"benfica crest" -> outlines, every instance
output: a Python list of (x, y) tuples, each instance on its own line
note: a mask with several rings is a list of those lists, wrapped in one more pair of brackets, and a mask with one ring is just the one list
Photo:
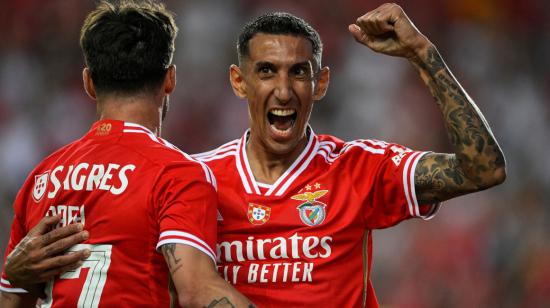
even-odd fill
[(35, 175), (35, 182), (32, 193), (32, 196), (35, 202), (39, 202), (45, 194), (48, 182), (49, 172), (49, 171), (39, 175)]
[(257, 225), (261, 225), (268, 221), (270, 217), (271, 208), (261, 205), (249, 203), (247, 214), (248, 219), (252, 224)]
[(321, 190), (313, 192), (306, 192), (292, 196), (291, 199), (302, 201), (307, 201), (297, 207), (301, 219), (304, 224), (311, 226), (316, 226), (321, 224), (325, 220), (326, 214), (325, 208), (327, 204), (317, 201), (316, 199), (320, 198), (326, 194), (329, 190)]

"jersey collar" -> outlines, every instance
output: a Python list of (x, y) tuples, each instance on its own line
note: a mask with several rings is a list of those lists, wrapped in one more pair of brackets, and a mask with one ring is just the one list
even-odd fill
[(282, 196), (288, 188), (307, 167), (315, 155), (319, 145), (317, 137), (309, 125), (307, 128), (308, 134), (308, 141), (306, 146), (304, 149), (292, 164), (279, 178), (273, 185), (270, 185), (268, 190), (263, 189), (263, 193), (255, 179), (250, 167), (246, 151), (246, 145), (250, 130), (246, 131), (237, 144), (236, 163), (237, 170), (240, 176), (244, 189), (247, 194), (252, 194), (268, 196)]
[(124, 133), (143, 133), (149, 135), (152, 139), (156, 139), (156, 135), (146, 127), (135, 123), (120, 121), (121, 120), (105, 119), (103, 120), (99, 120), (92, 124), (89, 133), (92, 133), (97, 136), (105, 136), (113, 134)]

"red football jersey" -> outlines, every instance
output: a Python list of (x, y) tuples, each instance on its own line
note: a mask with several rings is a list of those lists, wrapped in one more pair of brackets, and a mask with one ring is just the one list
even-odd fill
[[(176, 243), (192, 246), (208, 255), (215, 263), (216, 219), (215, 179), (206, 165), (196, 161), (144, 127), (126, 122), (108, 120), (96, 122), (85, 136), (59, 150), (41, 162), (31, 174), (19, 192), (14, 206), (15, 216), (6, 255), (10, 253), (14, 247), (41, 218), (48, 215), (62, 215), (61, 226), (81, 221), (91, 237), (86, 242), (75, 246), (71, 250), (89, 248), (92, 252), (90, 257), (76, 270), (65, 273), (47, 284), (45, 307), (134, 307), (138, 306), (169, 307), (169, 272), (163, 256), (157, 249), (163, 244)], [(25, 292), (21, 289), (13, 288), (2, 273), (1, 290), (7, 292)]]
[(378, 307), (377, 301), (370, 280), (372, 248), (372, 230), (389, 227), (411, 217), (430, 217), (438, 206), (417, 204), (413, 177), (416, 164), (425, 153), (412, 151), (402, 146), (374, 140), (359, 140), (344, 142), (332, 136), (316, 135), (309, 129), (308, 144), (294, 163), (272, 186), (256, 182), (251, 172), (245, 148), (247, 134), (212, 151), (193, 156), (206, 163), (216, 176), (218, 183), (218, 242), (217, 247), (218, 269), (221, 275), (241, 292), (262, 307)]

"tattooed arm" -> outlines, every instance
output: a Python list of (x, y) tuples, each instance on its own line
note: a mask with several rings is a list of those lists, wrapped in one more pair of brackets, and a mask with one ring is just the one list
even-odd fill
[(446, 200), (460, 195), (485, 189), (502, 183), (505, 178), (505, 161), (504, 156), (487, 123), (481, 112), (470, 97), (465, 92), (449, 70), (435, 46), (429, 45), (412, 62), (419, 72), (434, 98), (443, 115), (450, 141), (454, 150), (454, 154), (428, 154), (421, 158), (415, 171), (415, 183), (417, 191), (417, 199), (422, 203)]
[(171, 274), (172, 283), (177, 293), (177, 301), (180, 306), (185, 307), (224, 307), (254, 307), (254, 305), (245, 297), (237, 291), (219, 275), (212, 261), (208, 256), (197, 249), (190, 246), (178, 244), (165, 244), (161, 248)]
[(429, 203), (446, 200), (464, 194), (485, 189), (502, 183), (506, 177), (504, 156), (487, 123), (480, 111), (453, 76), (435, 47), (412, 23), (402, 9), (397, 4), (385, 4), (360, 17), (354, 25), (350, 25), (349, 29), (356, 40), (375, 51), (389, 55), (407, 58), (415, 67), (430, 90), (443, 115), (451, 143), (454, 149), (454, 154), (433, 153), (425, 155), (418, 163), (415, 172), (415, 183), (418, 202)]

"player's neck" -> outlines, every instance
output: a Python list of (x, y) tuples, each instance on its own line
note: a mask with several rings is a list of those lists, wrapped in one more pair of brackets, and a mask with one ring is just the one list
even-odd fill
[(123, 98), (117, 97), (98, 102), (98, 115), (100, 120), (104, 120), (108, 119), (124, 121), (141, 125), (152, 131), (155, 135), (160, 136), (161, 116), (162, 111), (158, 108), (152, 102), (133, 97), (131, 98)]
[(272, 152), (262, 143), (252, 138), (250, 139), (246, 146), (247, 157), (253, 175), (257, 182), (268, 184), (274, 184), (280, 177), (294, 162), (303, 151), (307, 144), (307, 138), (305, 138), (290, 152), (281, 154)]

